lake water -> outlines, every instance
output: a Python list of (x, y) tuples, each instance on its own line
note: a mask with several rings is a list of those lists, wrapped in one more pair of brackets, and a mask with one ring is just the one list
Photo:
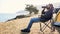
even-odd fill
[(4, 13), (0, 13), (0, 22), (4, 22), (10, 19), (14, 18), (18, 15), (25, 15), (29, 13), (27, 12), (22, 12), (18, 13), (10, 14)]
[(16, 17), (16, 14), (0, 14), (0, 22), (4, 22), (8, 20)]

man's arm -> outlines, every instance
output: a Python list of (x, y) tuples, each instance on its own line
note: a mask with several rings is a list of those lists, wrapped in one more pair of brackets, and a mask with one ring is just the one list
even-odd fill
[(44, 10), (45, 12), (45, 8), (43, 9), (41, 14), (45, 14)]
[(45, 8), (44, 8), (41, 13), (42, 14), (37, 16), (40, 17), (45, 14), (44, 10), (45, 12)]

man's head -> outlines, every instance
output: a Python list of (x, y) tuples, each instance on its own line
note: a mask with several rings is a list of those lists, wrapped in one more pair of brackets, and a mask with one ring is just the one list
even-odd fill
[(47, 7), (47, 9), (53, 9), (53, 7), (54, 9), (53, 4), (48, 4)]
[(47, 10), (55, 8), (53, 6), (53, 4), (49, 4), (45, 6), (42, 6), (42, 8), (46, 8)]

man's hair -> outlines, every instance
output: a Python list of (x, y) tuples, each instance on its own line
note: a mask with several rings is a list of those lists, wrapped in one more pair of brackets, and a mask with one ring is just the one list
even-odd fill
[(53, 4), (47, 4), (53, 9), (54, 9)]
[(49, 5), (53, 7), (53, 4), (47, 4)]

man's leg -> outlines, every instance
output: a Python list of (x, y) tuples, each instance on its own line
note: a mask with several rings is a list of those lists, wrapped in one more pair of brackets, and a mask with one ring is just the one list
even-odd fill
[(30, 32), (30, 29), (33, 23), (35, 22), (39, 22), (40, 20), (40, 18), (31, 18), (30, 22), (29, 23), (27, 28), (23, 30), (20, 31), (25, 32)]
[(41, 21), (40, 20), (40, 18), (32, 18), (29, 23), (27, 29), (31, 30), (30, 29), (33, 23)]

